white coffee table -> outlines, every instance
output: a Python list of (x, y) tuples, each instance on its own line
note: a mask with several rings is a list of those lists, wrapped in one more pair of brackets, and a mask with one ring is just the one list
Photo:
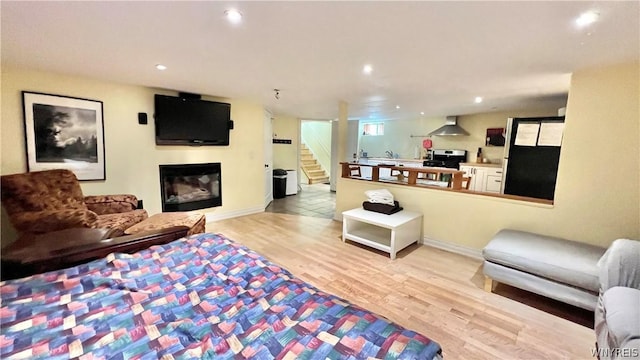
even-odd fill
[(358, 208), (342, 212), (343, 218), (343, 234), (342, 239), (344, 243), (347, 239), (389, 253), (391, 259), (395, 259), (397, 252), (405, 248), (415, 242), (421, 242), (422, 236), (422, 221), (423, 215), (420, 213), (404, 210), (394, 214), (390, 215), (365, 210), (361, 208)]

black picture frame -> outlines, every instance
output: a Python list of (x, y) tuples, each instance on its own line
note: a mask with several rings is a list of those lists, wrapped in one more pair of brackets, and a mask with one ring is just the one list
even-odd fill
[(67, 169), (73, 171), (78, 180), (106, 180), (103, 105), (102, 101), (36, 92), (23, 91), (24, 125), (28, 172), (55, 169)]

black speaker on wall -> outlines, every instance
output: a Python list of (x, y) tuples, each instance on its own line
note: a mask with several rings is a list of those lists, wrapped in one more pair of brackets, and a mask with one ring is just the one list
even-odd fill
[(138, 112), (138, 123), (142, 125), (146, 125), (148, 123), (147, 114), (145, 113), (140, 112), (139, 114)]

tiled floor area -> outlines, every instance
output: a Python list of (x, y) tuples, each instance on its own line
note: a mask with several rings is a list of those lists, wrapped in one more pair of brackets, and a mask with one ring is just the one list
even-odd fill
[(335, 192), (331, 192), (328, 184), (315, 184), (311, 185), (301, 184), (301, 188), (297, 195), (290, 195), (280, 199), (274, 199), (272, 203), (264, 210), (268, 212), (291, 214), (332, 219), (334, 217), (336, 196)]

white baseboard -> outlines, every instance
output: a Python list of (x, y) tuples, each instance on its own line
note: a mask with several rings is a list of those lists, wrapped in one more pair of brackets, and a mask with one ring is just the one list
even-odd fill
[(232, 211), (218, 214), (216, 213), (205, 213), (207, 223), (212, 222), (233, 218), (258, 213), (264, 212), (264, 207), (260, 206), (258, 207), (250, 208)]
[(424, 237), (423, 240), (423, 245), (429, 246), (451, 252), (474, 258), (474, 259), (483, 260), (482, 251), (480, 250), (463, 246), (447, 242), (431, 239)]

